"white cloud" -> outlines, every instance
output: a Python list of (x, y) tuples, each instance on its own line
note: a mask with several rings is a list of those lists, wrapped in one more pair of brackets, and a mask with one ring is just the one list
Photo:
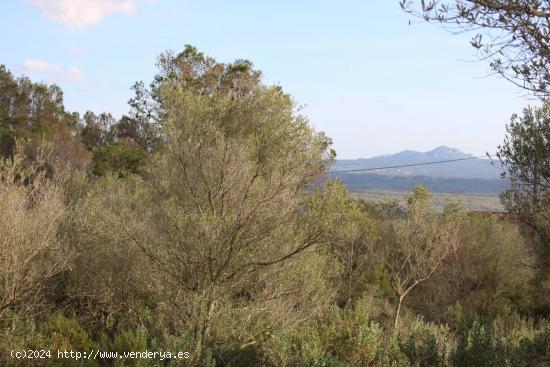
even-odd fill
[(84, 28), (98, 24), (106, 15), (114, 13), (125, 14), (130, 14), (135, 12), (136, 8), (135, 0), (30, 0), (31, 4), (39, 8), (46, 17), (53, 20), (67, 25), (71, 27)]
[(82, 82), (86, 82), (90, 80), (80, 69), (75, 66), (63, 67), (55, 64), (51, 64), (41, 60), (33, 59), (28, 59), (23, 62), (23, 67), (26, 71), (37, 72), (44, 74), (46, 78), (52, 81), (63, 81)]
[(40, 60), (31, 59), (27, 59), (28, 60), (25, 60), (23, 66), (24, 64), (25, 69), (32, 71), (39, 71), (43, 72), (48, 70), (55, 66)]

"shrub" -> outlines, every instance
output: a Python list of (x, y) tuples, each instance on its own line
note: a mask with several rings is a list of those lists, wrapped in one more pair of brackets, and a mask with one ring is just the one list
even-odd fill
[(360, 303), (354, 308), (340, 309), (334, 306), (326, 317), (286, 335), (278, 334), (271, 338), (266, 348), (266, 354), (269, 359), (269, 365), (292, 366), (339, 366), (376, 365), (381, 361), (384, 350), (384, 332), (378, 324), (370, 321), (365, 308)]
[(437, 325), (433, 323), (426, 323), (419, 319), (411, 325), (408, 336), (403, 336), (399, 343), (401, 349), (408, 360), (411, 366), (425, 367), (434, 366), (449, 366), (449, 359), (454, 347), (453, 335), (449, 331), (448, 327), (441, 325)]

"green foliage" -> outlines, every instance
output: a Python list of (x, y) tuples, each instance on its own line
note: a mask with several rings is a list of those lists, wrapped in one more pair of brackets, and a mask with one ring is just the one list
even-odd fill
[[(57, 350), (64, 351), (70, 351), (70, 350), (83, 352), (86, 351), (97, 350), (97, 344), (93, 342), (88, 334), (82, 327), (77, 319), (67, 318), (62, 315), (55, 315), (41, 326), (42, 332), (45, 338), (46, 345), (53, 350), (56, 358)], [(60, 359), (54, 358), (53, 365), (66, 366), (70, 366), (74, 365), (75, 361), (70, 359)], [(82, 360), (78, 363), (83, 366), (97, 366), (97, 361)]]
[(411, 366), (425, 367), (434, 366), (449, 366), (449, 359), (454, 347), (454, 342), (453, 337), (447, 327), (430, 323), (426, 323), (420, 320), (416, 320), (411, 326), (407, 336), (403, 336), (400, 342), (400, 347), (403, 353), (407, 358)]
[[(93, 161), (92, 174), (103, 177), (108, 171), (121, 175), (140, 172), (149, 153), (159, 148), (161, 146), (158, 128), (148, 121), (143, 121), (136, 117), (123, 116), (120, 120), (116, 121), (110, 114), (104, 113), (97, 115), (89, 111), (84, 116), (80, 124), (82, 142), (93, 152)], [(135, 116), (135, 112), (130, 115)]]
[[(14, 312), (10, 311), (4, 313), (3, 317), (0, 321), (0, 364), (10, 366), (18, 365), (10, 356), (11, 350), (16, 349), (20, 350), (29, 349), (44, 349), (48, 342), (47, 338), (43, 336), (33, 319), (21, 316)], [(20, 361), (19, 365), (23, 365)]]
[[(8, 313), (0, 327), (0, 334), (2, 342), (0, 344), (0, 364), (9, 366), (14, 365), (59, 366), (73, 366), (76, 360), (57, 358), (57, 351), (86, 351), (97, 349), (97, 345), (79, 323), (78, 319), (68, 318), (60, 314), (55, 314), (40, 323), (22, 316), (16, 313)], [(10, 354), (11, 350), (51, 350), (51, 358), (37, 359), (12, 359)], [(98, 362), (91, 360), (80, 360), (79, 366), (97, 366)]]
[(394, 204), (384, 205), (382, 209), (390, 216), (380, 222), (380, 235), (378, 243), (373, 252), (377, 264), (383, 267), (384, 271), (389, 277), (391, 287), (397, 299), (397, 303), (394, 320), (394, 324), (397, 329), (401, 309), (404, 299), (420, 285), (431, 280), (441, 265), (457, 248), (459, 244), (459, 235), (462, 212), (461, 208), (455, 203), (449, 203), (440, 216), (430, 210), (431, 193), (425, 187), (419, 186), (407, 196), (407, 207), (404, 213), (399, 212)]
[(494, 332), (491, 328), (474, 321), (471, 328), (465, 332), (459, 340), (456, 351), (453, 357), (454, 364), (458, 366), (486, 366), (490, 367), (503, 366), (506, 360), (504, 347), (499, 340), (495, 338)]
[(530, 366), (539, 367), (547, 366), (550, 362), (550, 329), (546, 328), (535, 332), (532, 338), (526, 337), (522, 339), (519, 344), (510, 357), (511, 363), (512, 365), (524, 367)]
[(464, 321), (479, 318), (489, 321), (495, 318), (498, 314), (505, 313), (509, 307), (525, 310), (529, 305), (530, 282), (533, 278), (533, 260), (526, 242), (515, 225), (498, 216), (489, 214), (471, 214), (461, 219), (459, 238), (460, 244), (450, 257), (446, 259), (430, 283), (419, 287), (418, 291), (411, 299), (410, 306), (431, 320), (445, 321), (455, 329)]
[(75, 169), (86, 169), (90, 162), (90, 155), (85, 146), (81, 141), (76, 124), (79, 115), (68, 113), (65, 109), (63, 103), (63, 91), (56, 85), (48, 85), (41, 83), (34, 83), (25, 77), (15, 78), (4, 66), (0, 64), (0, 159), (13, 155), (15, 148), (15, 139), (20, 138), (28, 142), (25, 150), (29, 158), (33, 158), (40, 149), (44, 139), (51, 144), (53, 153), (52, 158), (65, 160)]
[(0, 157), (8, 157), (12, 155), (15, 149), (15, 143), (17, 135), (16, 131), (9, 128), (10, 127), (0, 125)]
[(369, 251), (376, 236), (375, 224), (368, 212), (364, 210), (356, 200), (351, 197), (342, 183), (338, 181), (327, 181), (322, 189), (315, 190), (313, 195), (308, 202), (308, 220), (320, 228), (334, 228), (324, 233), (325, 240), (328, 245), (326, 253), (338, 261), (340, 276), (333, 283), (338, 292), (337, 303), (341, 306), (351, 305), (362, 296), (366, 289), (365, 278), (368, 274), (369, 268), (368, 263)]
[(145, 161), (147, 155), (143, 148), (137, 145), (132, 145), (125, 141), (119, 141), (114, 144), (98, 148), (94, 151), (93, 160), (93, 166), (92, 173), (99, 176), (104, 176), (107, 172), (134, 173), (138, 173), (140, 169)]
[(276, 336), (266, 344), (267, 355), (271, 365), (288, 366), (337, 366), (378, 365), (384, 352), (384, 333), (380, 326), (370, 321), (366, 309), (359, 303), (355, 309), (350, 308), (340, 309), (336, 307), (332, 308), (324, 318), (287, 336)]
[(543, 324), (538, 327), (528, 327), (515, 323), (511, 331), (495, 325), (489, 325), (474, 321), (470, 327), (466, 327), (461, 330), (457, 338), (458, 342), (452, 357), (453, 366), (461, 367), (474, 366), (547, 366), (550, 359), (549, 331), (548, 326)]
[(510, 179), (511, 184), (509, 189), (503, 193), (501, 198), (506, 209), (517, 217), (522, 223), (526, 233), (530, 238), (529, 242), (536, 257), (536, 265), (538, 269), (536, 286), (538, 290), (536, 295), (540, 313), (547, 316), (550, 311), (549, 285), (550, 253), (550, 192), (548, 184), (550, 177), (550, 169), (547, 162), (550, 158), (550, 103), (546, 102), (539, 108), (529, 107), (525, 108), (522, 116), (513, 115), (509, 124), (506, 129), (506, 137), (502, 145), (498, 149), (497, 156), (506, 171), (506, 177)]
[[(82, 120), (64, 111), (61, 89), (14, 77), (0, 66), (0, 148), (7, 159), (0, 160), (0, 339), (0, 365), (26, 365), (8, 356), (11, 349), (98, 350), (108, 352), (179, 351), (191, 353), (187, 360), (129, 359), (79, 361), (84, 366), (399, 366), (548, 366), (550, 335), (546, 320), (531, 318), (540, 298), (533, 289), (545, 290), (531, 268), (534, 263), (521, 231), (507, 218), (463, 214), (457, 203), (450, 203), (441, 214), (430, 210), (430, 191), (418, 186), (408, 197), (405, 209), (393, 202), (376, 205), (354, 199), (340, 181), (318, 182), (334, 157), (330, 139), (313, 129), (292, 98), (278, 86), (266, 86), (249, 60), (223, 64), (189, 46), (180, 54), (165, 53), (159, 59), (159, 73), (148, 90), (142, 82), (135, 85), (130, 114), (117, 121), (108, 114), (86, 113)], [(54, 358), (34, 365), (74, 365), (75, 360)], [(79, 169), (87, 167), (90, 152), (94, 155), (91, 172)], [(29, 138), (24, 144), (12, 146), (18, 137)]]

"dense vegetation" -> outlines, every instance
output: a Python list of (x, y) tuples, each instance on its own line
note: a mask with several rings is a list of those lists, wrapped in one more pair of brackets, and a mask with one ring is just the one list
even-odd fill
[[(169, 350), (189, 352), (189, 359), (79, 360), (78, 365), (299, 366), (547, 366), (550, 362), (549, 292), (546, 232), (548, 226), (546, 186), (536, 185), (536, 204), (524, 215), (522, 202), (533, 199), (533, 191), (521, 191), (522, 173), (532, 168), (522, 156), (526, 151), (509, 149), (521, 136), (515, 131), (525, 122), (514, 120), (500, 154), (516, 184), (503, 198), (519, 219), (537, 218), (531, 225), (518, 226), (510, 217), (465, 213), (458, 203), (450, 203), (442, 214), (431, 212), (429, 190), (419, 186), (409, 194), (405, 208), (393, 202), (374, 204), (352, 198), (340, 181), (327, 181), (322, 188), (316, 185), (335, 157), (329, 137), (312, 129), (292, 98), (278, 86), (263, 85), (260, 73), (246, 60), (224, 65), (188, 46), (181, 54), (164, 53), (158, 60), (159, 72), (149, 87), (137, 82), (129, 114), (117, 120), (110, 115), (87, 113), (82, 117), (64, 111), (61, 89), (12, 76), (3, 66), (0, 70), (0, 211), (0, 365), (29, 365), (32, 360), (16, 360), (9, 357), (12, 349), (57, 349), (119, 351)], [(75, 360), (34, 360), (35, 365), (75, 365)], [(533, 124), (548, 129), (550, 110), (544, 109)]]

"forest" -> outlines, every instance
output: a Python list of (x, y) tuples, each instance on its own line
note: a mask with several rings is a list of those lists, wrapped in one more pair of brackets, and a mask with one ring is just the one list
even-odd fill
[[(117, 119), (107, 112), (78, 114), (65, 110), (61, 88), (35, 81), (0, 67), (0, 349), (0, 365), (73, 366), (550, 366), (550, 197), (548, 189), (550, 149), (550, 104), (526, 108), (522, 116), (513, 116), (498, 154), (512, 185), (502, 196), (506, 216), (468, 212), (457, 202), (449, 202), (442, 213), (431, 210), (429, 189), (419, 186), (408, 194), (405, 207), (391, 201), (375, 203), (353, 198), (337, 178), (320, 184), (336, 156), (329, 137), (313, 128), (295, 100), (278, 85), (264, 84), (261, 72), (247, 59), (224, 64), (188, 45), (181, 53), (165, 52), (157, 60), (158, 73), (150, 83), (135, 83), (127, 114)], [(185, 358), (92, 358), (78, 360), (57, 358), (13, 359), (12, 350), (45, 350), (103, 351), (107, 352), (154, 351), (186, 352)]]

